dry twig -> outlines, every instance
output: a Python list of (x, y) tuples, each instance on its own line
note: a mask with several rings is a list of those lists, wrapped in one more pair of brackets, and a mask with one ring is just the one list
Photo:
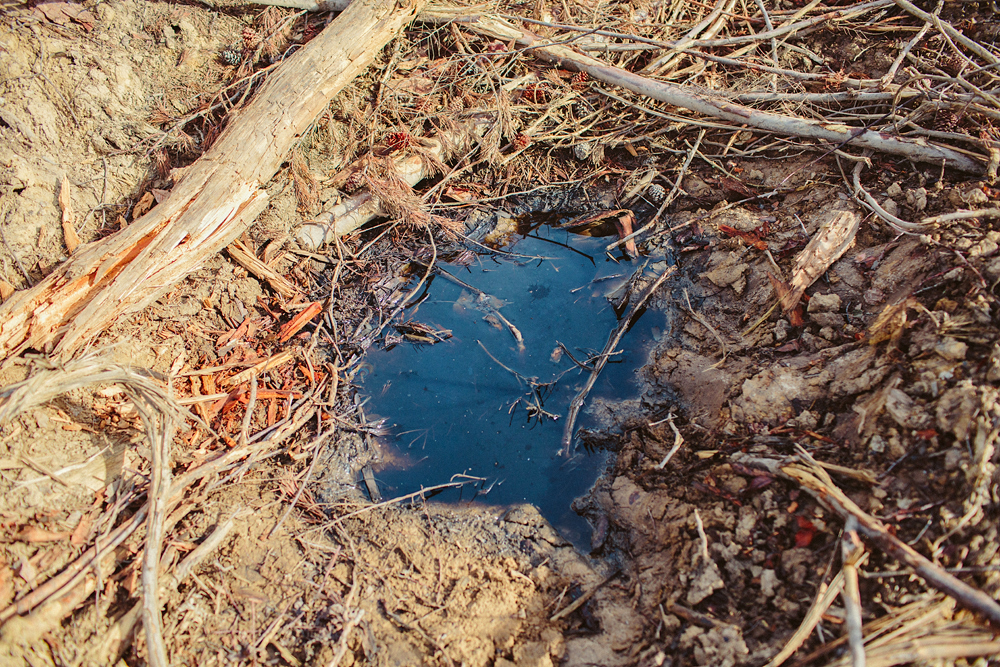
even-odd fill
[(670, 276), (676, 271), (676, 266), (671, 266), (664, 270), (657, 279), (650, 284), (630, 307), (627, 313), (616, 328), (612, 332), (604, 348), (590, 369), (590, 375), (584, 385), (571, 402), (563, 432), (561, 444), (561, 452), (565, 457), (570, 454), (575, 425), (579, 412), (596, 381), (611, 355), (636, 318), (643, 310), (648, 301), (665, 281)]
[(1000, 623), (1000, 604), (989, 596), (963, 582), (933, 563), (889, 532), (881, 522), (864, 512), (833, 483), (829, 476), (808, 453), (801, 452), (799, 456), (783, 462), (741, 454), (734, 455), (733, 460), (746, 465), (758, 467), (797, 483), (822, 505), (846, 520), (852, 516), (858, 521), (858, 531), (868, 543), (910, 567), (933, 587), (952, 597), (961, 605), (980, 614), (994, 623)]

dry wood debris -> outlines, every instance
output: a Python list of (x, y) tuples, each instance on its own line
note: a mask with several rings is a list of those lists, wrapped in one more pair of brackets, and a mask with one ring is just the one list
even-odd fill
[[(120, 232), (98, 239), (66, 178), (58, 186), (62, 239), (70, 259), (56, 268), (23, 262), (8, 246), (17, 273), (0, 282), (0, 355), (8, 364), (32, 348), (67, 360), (120, 318), (152, 304), (222, 249), (272, 290), (218, 331), (193, 323), (184, 334), (210, 341), (215, 361), (180, 363), (161, 376), (141, 375), (91, 355), (60, 365), (37, 359), (28, 380), (0, 391), (0, 422), (81, 387), (110, 400), (94, 413), (100, 424), (144, 425), (144, 433), (126, 446), (150, 450), (134, 476), (66, 531), (19, 524), (11, 540), (39, 548), (34, 557), (0, 565), (2, 656), (33, 661), (32, 648), (85, 605), (107, 614), (106, 590), (127, 604), (97, 648), (96, 664), (112, 664), (132, 650), (152, 664), (170, 664), (174, 648), (160, 610), (182, 584), (203, 587), (194, 567), (223, 546), (237, 517), (228, 515), (196, 536), (201, 544), (175, 539), (178, 522), (221, 488), (233, 486), (263, 461), (276, 458), (303, 470), (274, 482), (284, 506), (269, 536), (296, 510), (337, 539), (337, 547), (317, 546), (308, 533), (295, 536), (305, 550), (328, 549), (318, 586), (343, 591), (300, 613), (285, 604), (241, 646), (249, 660), (300, 661), (301, 645), (290, 649), (292, 618), (324, 608), (328, 665), (372, 657), (371, 628), (382, 617), (442, 664), (459, 654), (457, 642), (423, 629), (445, 608), (443, 559), (427, 556), (433, 605), (426, 598), (361, 600), (361, 587), (384, 583), (378, 556), (349, 532), (372, 514), (465, 482), (461, 480), (382, 502), (323, 505), (311, 493), (315, 471), (341, 438), (375, 432), (350, 392), (365, 350), (440, 270), (438, 254), (476, 247), (462, 223), (475, 212), (554, 182), (591, 188), (610, 182), (624, 207), (643, 200), (656, 212), (641, 221), (627, 208), (618, 209), (619, 239), (631, 255), (669, 236), (680, 251), (699, 251), (707, 224), (740, 207), (766, 215), (772, 202), (833, 181), (873, 217), (845, 211), (781, 250), (768, 244), (768, 227), (717, 227), (743, 253), (764, 253), (778, 274), (770, 308), (742, 336), (747, 337), (780, 306), (787, 313), (862, 234), (921, 234), (925, 248), (944, 249), (940, 233), (997, 220), (995, 183), (1000, 159), (997, 53), (986, 28), (941, 3), (930, 13), (905, 0), (882, 0), (844, 5), (720, 1), (658, 5), (508, 4), (493, 7), (271, 1), (221, 56), (232, 68), (233, 80), (189, 108), (158, 107), (145, 143), (164, 182), (121, 206)], [(824, 643), (798, 664), (849, 645), (854, 664), (890, 665), (906, 659), (990, 656), (1000, 651), (992, 634), (957, 616), (950, 599), (934, 595), (862, 625), (864, 563), (878, 550), (897, 558), (966, 608), (1000, 623), (996, 601), (933, 563), (848, 499), (822, 470), (797, 462), (732, 456), (731, 463), (757, 469), (751, 485), (782, 478), (814, 495), (847, 524), (841, 567), (773, 666), (804, 645), (837, 594), (846, 596), (846, 637)], [(968, 471), (977, 491), (930, 551), (990, 510), (988, 450), (996, 438), (982, 411), (975, 426), (962, 425), (967, 394), (949, 396), (956, 410), (927, 417), (895, 378), (873, 391), (854, 435), (866, 432), (886, 406), (914, 437), (930, 440), (963, 429), (978, 468)], [(926, 354), (965, 358), (960, 346), (983, 337), (947, 303), (922, 305), (915, 292), (881, 311), (861, 348), (889, 342), (889, 355), (920, 326), (954, 337)], [(307, 218), (294, 245), (281, 238), (258, 244), (243, 234), (273, 198), (264, 191), (289, 155), (288, 179)], [(729, 448), (728, 436), (680, 421), (673, 413), (630, 434), (670, 428), (651, 475), (667, 476), (695, 441)], [(628, 658), (660, 665), (672, 616), (721, 634), (738, 627), (669, 601)], [(925, 210), (931, 183), (889, 196), (884, 179), (910, 169), (910, 161), (954, 178), (983, 177), (933, 210)], [(593, 365), (565, 424), (564, 447), (570, 452), (577, 416), (597, 375), (646, 300), (655, 300), (671, 268), (642, 293)], [(617, 573), (591, 582), (575, 601), (563, 600), (572, 582), (537, 615), (588, 632), (587, 605)], [(817, 56), (817, 36), (875, 39), (895, 59), (886, 69), (841, 45), (837, 61)], [(921, 291), (973, 274), (980, 295), (994, 289), (963, 246), (948, 272), (928, 278)], [(756, 159), (787, 160), (795, 169), (771, 188), (738, 165)], [(336, 165), (318, 179), (304, 153), (320, 135), (336, 148)], [(56, 16), (36, 7), (36, 19), (88, 33), (95, 17), (83, 11)], [(62, 486), (74, 469), (46, 467), (25, 454), (16, 466)], [(749, 423), (746, 443), (767, 445), (793, 429)], [(724, 503), (739, 500), (732, 491), (704, 483), (691, 490)], [(489, 574), (536, 590), (532, 578), (506, 565)], [(733, 358), (722, 335), (687, 301), (687, 311), (720, 342), (724, 361)], [(31, 125), (0, 108), (4, 128), (31, 139)], [(402, 263), (416, 268), (419, 282), (401, 287), (390, 276)], [(327, 16), (279, 12), (275, 6), (343, 13), (323, 30)], [(1000, 353), (968, 358), (1000, 378)], [(826, 442), (815, 424), (799, 427), (797, 438)], [(709, 559), (708, 535), (697, 514), (702, 559)], [(407, 555), (402, 580), (425, 575)], [(412, 322), (410, 335), (445, 336)], [(343, 315), (352, 294), (364, 316)], [(390, 221), (364, 234), (357, 230), (378, 217)], [(200, 158), (167, 178), (180, 157)], [(213, 592), (217, 606), (243, 592)], [(795, 259), (787, 286), (778, 264)], [(635, 604), (645, 603), (641, 586), (631, 579)], [(520, 345), (521, 332), (494, 309)], [(862, 469), (853, 479), (871, 485), (874, 475)], [(710, 462), (720, 449), (690, 452)], [(879, 254), (854, 263), (883, 261), (889, 241)], [(606, 516), (597, 548), (609, 541)], [(794, 536), (809, 543), (811, 524)], [(855, 529), (872, 551), (862, 555)], [(897, 210), (906, 195), (911, 216)]]

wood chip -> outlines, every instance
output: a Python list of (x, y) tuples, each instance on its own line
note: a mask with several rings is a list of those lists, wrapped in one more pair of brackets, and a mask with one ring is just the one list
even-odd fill
[(80, 240), (74, 227), (73, 220), (73, 213), (70, 200), (69, 183), (68, 178), (63, 178), (61, 181), (60, 191), (58, 197), (58, 201), (62, 211), (62, 224), (64, 239), (68, 254), (72, 254), (80, 244)]
[(854, 211), (840, 211), (835, 213), (823, 224), (804, 249), (797, 255), (788, 293), (782, 296), (781, 305), (784, 312), (788, 312), (795, 308), (807, 288), (813, 284), (836, 260), (840, 258), (853, 243), (861, 221), (860, 215)]

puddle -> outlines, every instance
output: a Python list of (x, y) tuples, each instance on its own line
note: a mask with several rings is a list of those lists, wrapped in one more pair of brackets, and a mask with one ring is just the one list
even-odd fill
[[(371, 396), (365, 409), (388, 419), (391, 434), (380, 439), (386, 464), (375, 476), (384, 497), (394, 497), (450, 481), (457, 474), (482, 479), (459, 490), (449, 489), (434, 498), (439, 501), (471, 501), (502, 505), (525, 502), (535, 504), (566, 538), (580, 545), (590, 540), (588, 523), (569, 508), (573, 499), (585, 493), (604, 469), (606, 453), (588, 452), (578, 445), (572, 458), (561, 456), (559, 449), (569, 403), (588, 378), (559, 347), (559, 342), (580, 362), (601, 351), (618, 321), (607, 296), (627, 280), (643, 260), (615, 263), (603, 253), (608, 239), (587, 238), (543, 225), (511, 249), (518, 254), (547, 257), (540, 259), (478, 257), (471, 266), (441, 264), (441, 269), (503, 303), (498, 311), (523, 334), (523, 350), (504, 324), (477, 306), (476, 294), (437, 275), (423, 300), (403, 316), (437, 331), (449, 331), (452, 337), (432, 345), (405, 341), (389, 349), (370, 350), (367, 360), (371, 367), (363, 388)], [(575, 426), (596, 426), (586, 409), (598, 398), (622, 400), (638, 393), (634, 372), (645, 362), (655, 333), (664, 328), (665, 315), (651, 309), (638, 320), (598, 379)], [(556, 382), (535, 390), (511, 371), (540, 383)], [(537, 410), (559, 417), (555, 421)]]

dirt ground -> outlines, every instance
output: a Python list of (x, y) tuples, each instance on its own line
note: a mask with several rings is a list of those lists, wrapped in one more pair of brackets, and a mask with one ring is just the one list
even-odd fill
[[(292, 361), (262, 372), (256, 410), (246, 415), (247, 399), (200, 400), (227, 391), (233, 374), (276, 353), (275, 332), (305, 304), (289, 302), (227, 255), (215, 256), (148, 308), (118, 321), (86, 351), (164, 382), (195, 416), (178, 429), (172, 453), (175, 478), (233, 452), (230, 460), (192, 484), (168, 515), (161, 564), (163, 631), (172, 665), (765, 665), (786, 645), (816, 599), (843, 569), (844, 519), (788, 478), (753, 465), (755, 460), (787, 461), (803, 450), (826, 466), (837, 488), (895, 537), (993, 599), (1000, 599), (1000, 328), (1000, 228), (996, 217), (971, 217), (904, 235), (865, 211), (847, 193), (836, 156), (811, 146), (754, 151), (751, 132), (710, 131), (680, 190), (655, 233), (639, 237), (641, 254), (668, 256), (678, 271), (653, 298), (669, 324), (623, 403), (587, 405), (605, 424), (580, 435), (585, 444), (612, 452), (609, 466), (590, 492), (572, 505), (594, 527), (589, 553), (573, 547), (531, 506), (444, 505), (418, 499), (374, 504), (360, 475), (384, 458), (354, 382), (383, 315), (413, 284), (402, 272), (411, 256), (427, 257), (427, 233), (412, 226), (375, 227), (318, 250), (296, 246), (295, 230), (345, 194), (331, 183), (338, 171), (384, 139), (386, 111), (372, 114), (371, 91), (391, 80), (393, 95), (417, 106), (434, 59), (488, 46), (474, 38), (417, 26), (337, 98), (267, 188), (272, 202), (242, 240), (274, 269), (329, 307), (324, 324), (291, 338)], [(170, 193), (174, 169), (192, 163), (217, 134), (234, 99), (216, 93), (249, 73), (273, 65), (332, 18), (237, 3), (92, 0), (74, 4), (0, 2), (0, 213), (2, 286), (27, 289), (68, 257), (59, 192), (67, 182), (81, 242), (96, 242), (132, 222)], [(113, 381), (75, 387), (4, 418), (0, 458), (0, 665), (146, 665), (147, 645), (138, 621), (144, 530), (116, 532), (139, 516), (151, 475), (151, 449), (136, 402)], [(451, 200), (524, 210), (539, 183), (568, 181), (626, 204), (625, 192), (648, 193), (628, 203), (641, 223), (655, 213), (659, 199), (636, 185), (646, 173), (669, 189), (697, 131), (679, 125), (670, 132), (604, 145), (593, 139), (570, 146), (553, 134), (508, 160), (470, 171), (452, 184)], [(870, 546), (858, 586), (870, 664), (1000, 665), (995, 630), (887, 553)], [(876, 154), (864, 185), (883, 206), (908, 219), (1000, 205), (1000, 189), (982, 178)], [(799, 312), (782, 313), (773, 278), (788, 281), (801, 249), (842, 211), (863, 218), (852, 246), (809, 287)], [(879, 78), (895, 58), (891, 39), (863, 51), (849, 28), (802, 36), (808, 48)], [(787, 664), (848, 665), (844, 603), (836, 600)], [(64, 372), (37, 349), (4, 361), (0, 377), (4, 398), (29, 378)], [(442, 227), (435, 233), (443, 254), (481, 251)], [(990, 10), (970, 4), (962, 12), (984, 41)], [(425, 103), (474, 109), (480, 90)], [(252, 34), (280, 34), (280, 42), (248, 58)], [(320, 407), (296, 422), (303, 397), (320, 396)], [(272, 449), (260, 448), (286, 423), (296, 425)], [(661, 6), (633, 3), (632, 22)], [(457, 222), (476, 217), (440, 207)]]

